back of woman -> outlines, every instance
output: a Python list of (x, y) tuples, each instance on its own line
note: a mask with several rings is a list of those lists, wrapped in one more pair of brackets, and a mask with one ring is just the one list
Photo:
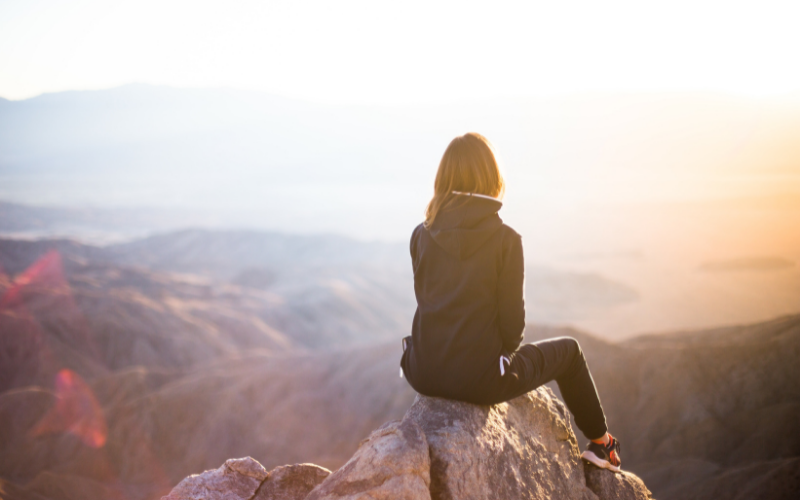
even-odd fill
[[(427, 230), (422, 223), (413, 233), (410, 246), (418, 306), (412, 326), (411, 349), (405, 363), (409, 383), (419, 391), (427, 394), (485, 404), (502, 401), (512, 379), (501, 378), (501, 356), (508, 357), (520, 344), (524, 331), (523, 268), (521, 238), (514, 230), (503, 224), (497, 212), (502, 205), (498, 200), (476, 196), (454, 195)], [(426, 336), (422, 332), (436, 332)]]
[(434, 184), (434, 195), (427, 207), (425, 221), (413, 231), (410, 247), (417, 307), (410, 336), (404, 339), (401, 371), (413, 388), (422, 394), (482, 404), (494, 404), (515, 398), (552, 380), (556, 381), (567, 406), (574, 415), (576, 426), (591, 440), (581, 457), (597, 466), (620, 471), (619, 444), (607, 431), (605, 416), (582, 350), (575, 339), (563, 337), (522, 345), (525, 324), (524, 303), (524, 259), (520, 235), (503, 223), (499, 216), (505, 185), (491, 144), (481, 134), (469, 133), (454, 139), (443, 154)]

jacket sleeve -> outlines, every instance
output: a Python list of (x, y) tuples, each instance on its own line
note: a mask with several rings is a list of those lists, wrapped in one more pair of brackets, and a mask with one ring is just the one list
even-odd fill
[(524, 262), (521, 238), (518, 234), (512, 233), (508, 243), (503, 246), (502, 264), (499, 276), (497, 293), (498, 301), (499, 327), (504, 349), (510, 354), (517, 350), (523, 339), (525, 326), (524, 289)]

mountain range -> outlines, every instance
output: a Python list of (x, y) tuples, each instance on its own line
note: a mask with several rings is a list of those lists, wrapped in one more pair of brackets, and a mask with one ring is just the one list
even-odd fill
[(228, 89), (182, 89), (144, 85), (128, 85), (114, 89), (48, 94), (20, 101), (0, 101), (0, 200), (47, 206), (124, 208), (158, 208), (202, 212), (207, 221), (221, 221), (228, 226), (303, 232), (335, 232), (363, 238), (405, 238), (416, 223), (427, 200), (441, 153), (453, 137), (473, 129), (487, 136), (496, 145), (509, 181), (510, 213), (515, 220), (580, 200), (601, 204), (637, 201), (674, 201), (799, 194), (800, 103), (747, 99), (708, 93), (612, 93), (568, 96), (538, 101), (496, 101), (386, 107), (331, 106), (292, 100), (257, 92)]
[[(314, 240), (276, 235), (186, 231), (108, 247), (94, 247), (67, 240), (0, 240), (0, 471), (0, 488), (25, 494), (31, 499), (158, 498), (186, 475), (215, 467), (230, 457), (251, 455), (267, 467), (308, 461), (335, 469), (352, 455), (360, 440), (386, 421), (403, 416), (415, 394), (398, 374), (400, 343), (414, 301), (385, 287), (402, 276), (392, 274), (392, 245), (367, 246), (342, 238)], [(568, 327), (528, 325), (526, 341), (566, 334), (580, 339), (614, 433), (623, 444), (624, 466), (640, 475), (658, 498), (791, 498), (800, 469), (800, 443), (791, 432), (800, 412), (798, 358), (800, 347), (800, 316), (793, 315), (758, 324), (644, 335), (614, 343)], [(239, 238), (254, 251), (237, 253), (221, 244)], [(251, 270), (274, 261), (270, 273)], [(325, 288), (328, 279), (340, 280), (339, 286)]]

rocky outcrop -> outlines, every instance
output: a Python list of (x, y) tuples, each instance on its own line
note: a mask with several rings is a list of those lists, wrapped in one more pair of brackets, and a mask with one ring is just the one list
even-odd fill
[(371, 434), (367, 439), (363, 441), (354, 456), (341, 468), (335, 472), (309, 495), (308, 500), (339, 500), (361, 498), (368, 498), (376, 500), (391, 499), (403, 500), (430, 499), (431, 478), (430, 473), (431, 463), (427, 441), (421, 428), (411, 418), (398, 422), (390, 422)]
[(252, 459), (229, 461), (219, 469), (185, 479), (165, 500), (303, 498), (310, 500), (379, 499), (436, 500), (504, 499), (647, 500), (652, 496), (639, 478), (629, 473), (615, 473), (582, 464), (577, 440), (571, 429), (566, 408), (548, 388), (544, 387), (506, 403), (490, 406), (481, 406), (419, 395), (402, 420), (387, 423), (369, 436), (345, 465), (325, 478), (304, 497), (301, 490), (282, 496), (261, 496), (267, 490), (259, 484), (280, 469), (268, 473)]
[(502, 404), (491, 406), (477, 406), (444, 399), (419, 397), (405, 417), (420, 423), (430, 444), (432, 485), (431, 492), (433, 497), (443, 499), (531, 498), (560, 498), (589, 499), (592, 495), (586, 488), (575, 436), (571, 432), (565, 407), (548, 389), (543, 388)]
[(640, 478), (633, 474), (627, 473), (614, 474), (586, 463), (585, 462), (584, 467), (587, 487), (602, 500), (642, 499), (651, 498), (651, 493)]
[(278, 467), (269, 472), (266, 479), (262, 484), (253, 500), (296, 500), (305, 499), (311, 491), (331, 474), (329, 470), (313, 464), (296, 464)]
[(221, 500), (228, 500), (251, 499), (267, 476), (267, 472), (261, 464), (247, 456), (247, 458), (229, 459), (219, 469), (202, 472), (202, 474), (189, 476), (176, 486), (163, 500), (197, 500), (209, 498), (215, 498)]
[(301, 464), (279, 467), (269, 472), (259, 463), (250, 457), (227, 460), (220, 468), (187, 477), (172, 490), (168, 496), (162, 497), (163, 500), (301, 500), (305, 498), (312, 489), (320, 483), (330, 474), (328, 470), (312, 464)]

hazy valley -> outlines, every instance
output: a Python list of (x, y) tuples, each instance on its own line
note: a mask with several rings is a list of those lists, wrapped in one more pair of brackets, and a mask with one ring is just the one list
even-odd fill
[(186, 89), (133, 85), (104, 91), (49, 94), (22, 101), (0, 101), (0, 497), (27, 500), (158, 499), (186, 475), (217, 467), (228, 458), (250, 455), (267, 467), (306, 461), (336, 469), (368, 434), (386, 421), (402, 417), (415, 395), (398, 373), (400, 338), (407, 334), (415, 306), (407, 237), (421, 219), (441, 151), (453, 136), (474, 129), (486, 135), (498, 146), (509, 185), (500, 216), (523, 236), (526, 265), (526, 340), (571, 334), (583, 345), (614, 432), (623, 443), (624, 467), (640, 475), (658, 499), (793, 498), (800, 489), (800, 441), (793, 434), (800, 408), (800, 107), (769, 101), (699, 93), (573, 95), (540, 101), (478, 102), (398, 107), (327, 106), (226, 89)]
[[(217, 466), (228, 457), (251, 455), (268, 467), (297, 462), (311, 462), (336, 469), (352, 454), (359, 441), (385, 421), (401, 417), (412, 401), (414, 393), (398, 375), (399, 343), (414, 310), (402, 246), (361, 243), (342, 237), (301, 237), (276, 234), (186, 231), (104, 247), (93, 247), (66, 240), (36, 241), (0, 240), (2, 360), (0, 407), (0, 471), (6, 488), (24, 498), (158, 498), (184, 476)], [(775, 498), (788, 498), (800, 468), (800, 443), (790, 431), (800, 412), (800, 337), (800, 317), (795, 315), (763, 324), (722, 329), (649, 335), (612, 343), (574, 329), (530, 325), (526, 340), (562, 335), (579, 337), (589, 360), (612, 427), (625, 445), (626, 466), (642, 476), (658, 498), (734, 498), (737, 492), (766, 485), (778, 488)], [(528, 288), (529, 297), (560, 287), (557, 273), (549, 273), (541, 290)], [(594, 301), (615, 303), (615, 291), (601, 296)], [(749, 436), (731, 443), (731, 433)]]

